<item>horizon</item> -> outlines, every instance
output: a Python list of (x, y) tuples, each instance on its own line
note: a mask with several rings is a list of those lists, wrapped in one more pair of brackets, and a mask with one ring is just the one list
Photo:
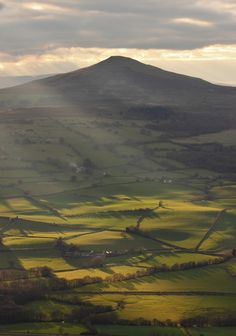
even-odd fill
[[(11, 79), (21, 79), (25, 78), (25, 81), (22, 82), (22, 84), (26, 82), (30, 82), (31, 80), (40, 79), (41, 77), (45, 78), (54, 76), (58, 74), (64, 74), (89, 67), (95, 65), (99, 63), (107, 60), (111, 58), (119, 57), (131, 59), (131, 60), (138, 61), (143, 64), (154, 66), (154, 67), (159, 68), (165, 71), (172, 72), (178, 74), (197, 78), (210, 82), (211, 84), (224, 86), (235, 87), (236, 87), (236, 81), (232, 82), (222, 82), (212, 81), (208, 79), (203, 76), (201, 77), (196, 74), (194, 74), (190, 72), (181, 72), (175, 71), (175, 69), (166, 68), (153, 64), (141, 61), (138, 59), (127, 56), (121, 55), (115, 55), (115, 54), (108, 57), (102, 59), (97, 62), (89, 64), (86, 66), (81, 67), (73, 68), (67, 71), (54, 73), (40, 73), (19, 75), (1, 75), (0, 73), (0, 78), (3, 79), (5, 78), (6, 80)], [(4, 87), (4, 82), (0, 85), (0, 89), (9, 87), (17, 85), (18, 84), (9, 84), (5, 86)]]

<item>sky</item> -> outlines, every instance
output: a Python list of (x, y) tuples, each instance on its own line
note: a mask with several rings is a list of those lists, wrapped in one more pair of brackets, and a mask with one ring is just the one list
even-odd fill
[(236, 85), (236, 0), (68, 0), (46, 0), (39, 1), (13, 0), (0, 0), (0, 75), (30, 75), (51, 74), (69, 71), (96, 63), (112, 55), (123, 55), (172, 71), (200, 77), (210, 81), (230, 85)]

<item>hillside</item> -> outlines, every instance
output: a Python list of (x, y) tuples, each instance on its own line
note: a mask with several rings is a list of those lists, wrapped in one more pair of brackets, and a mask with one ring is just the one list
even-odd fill
[(0, 104), (10, 106), (34, 106), (34, 107), (79, 105), (88, 106), (103, 104), (110, 106), (119, 104), (121, 106), (125, 105), (154, 104), (169, 106), (176, 108), (182, 107), (187, 111), (193, 111), (200, 108), (205, 111), (208, 110), (212, 111), (215, 108), (219, 109), (223, 107), (229, 109), (236, 103), (236, 89), (227, 87), (214, 85), (203, 80), (173, 73), (148, 65), (143, 64), (135, 60), (129, 58), (118, 56), (114, 56), (93, 66), (64, 74), (55, 75), (48, 78), (39, 80), (12, 88), (0, 91)]

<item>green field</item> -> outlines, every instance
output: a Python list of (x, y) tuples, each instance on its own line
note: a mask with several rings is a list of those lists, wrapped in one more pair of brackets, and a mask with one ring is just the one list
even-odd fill
[(105, 326), (100, 325), (102, 326), (97, 326), (97, 328), (98, 332), (110, 335), (119, 336), (125, 336), (134, 335), (134, 334), (138, 336), (155, 335), (155, 333), (158, 335), (163, 335), (165, 334), (175, 336), (183, 336), (184, 334), (182, 330), (178, 328), (174, 328), (168, 327), (164, 328), (160, 327), (150, 327), (141, 326), (137, 327), (127, 326), (121, 326), (103, 325)]
[(236, 329), (232, 327), (227, 327), (229, 328), (202, 328), (190, 329), (190, 333), (191, 332), (193, 336), (201, 336), (199, 335), (212, 336), (216, 335), (219, 336), (225, 336), (223, 335), (231, 336), (235, 335)]
[[(11, 270), (28, 271), (32, 269), (46, 266), (53, 270), (56, 278), (71, 281), (99, 278), (96, 283), (48, 293), (46, 297), (22, 303), (23, 308), (35, 312), (42, 312), (35, 323), (0, 326), (0, 331), (78, 334), (86, 329), (89, 322), (82, 319), (79, 326), (68, 321), (75, 307), (71, 300), (80, 300), (101, 307), (111, 306), (117, 319), (132, 321), (142, 318), (152, 324), (154, 319), (166, 323), (166, 327), (144, 326), (142, 321), (139, 326), (112, 326), (109, 322), (96, 324), (95, 317), (93, 324), (99, 332), (111, 335), (148, 335), (152, 333), (160, 335), (188, 335), (184, 329), (171, 327), (171, 323), (178, 324), (180, 320), (200, 315), (209, 317), (220, 313), (224, 316), (236, 313), (235, 297), (236, 291), (236, 262), (231, 253), (236, 246), (236, 193), (235, 175), (220, 172), (205, 166), (187, 164), (179, 154), (197, 144), (206, 145), (213, 142), (219, 143), (223, 146), (235, 146), (235, 130), (196, 136), (180, 137), (146, 127), (152, 121), (125, 119), (115, 113), (111, 116), (87, 114), (78, 115), (69, 109), (67, 114), (55, 115), (55, 111), (49, 109), (33, 115), (25, 110), (23, 120), (13, 111), (11, 121), (3, 110), (3, 121), (0, 126), (0, 232), (1, 238), (0, 257), (0, 273)], [(189, 328), (191, 335), (233, 335), (236, 329), (205, 329)], [(58, 240), (63, 242), (64, 247), (58, 247)], [(154, 270), (156, 274), (148, 274)]]
[(70, 334), (79, 335), (87, 330), (86, 328), (82, 326), (69, 324), (65, 323), (21, 323), (23, 324), (10, 325), (0, 326), (0, 333), (13, 332), (20, 333), (24, 333), (29, 334), (31, 333), (48, 334), (66, 333)]

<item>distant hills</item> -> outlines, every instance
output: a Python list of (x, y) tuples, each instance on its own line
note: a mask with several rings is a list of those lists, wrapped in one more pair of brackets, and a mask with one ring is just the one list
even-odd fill
[(41, 75), (39, 76), (0, 76), (0, 89), (5, 88), (11, 87), (19, 85), (24, 84), (31, 81), (40, 79), (48, 77), (50, 75)]

